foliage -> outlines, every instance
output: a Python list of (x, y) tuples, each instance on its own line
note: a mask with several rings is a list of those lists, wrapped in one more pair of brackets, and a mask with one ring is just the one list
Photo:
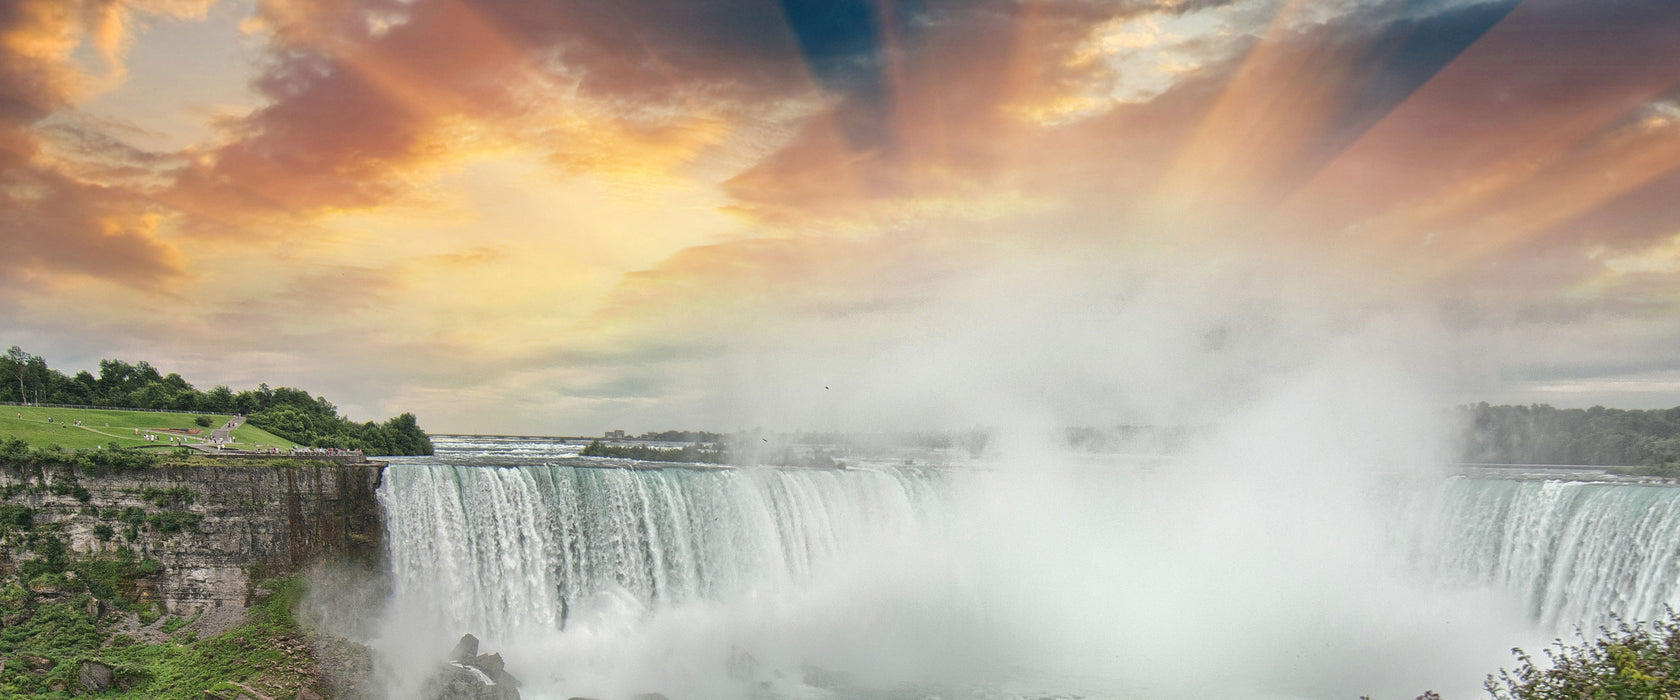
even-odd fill
[[(202, 700), (207, 692), (229, 687), (230, 682), (270, 687), (275, 697), (290, 697), (279, 692), (307, 687), (312, 682), (309, 657), (301, 652), (304, 636), (292, 614), (303, 588), (297, 579), (283, 579), (262, 584), (268, 597), (248, 610), (243, 623), (227, 632), (201, 639), (191, 630), (175, 635), (170, 641), (154, 644), (141, 643), (126, 634), (113, 634), (117, 615), (101, 620), (90, 613), (90, 604), (110, 576), (84, 576), (89, 592), (37, 594), (15, 583), (0, 586), (0, 612), (9, 622), (0, 632), (0, 656), (8, 660), (0, 674), (0, 697), (69, 698), (80, 690), (76, 675), (83, 660), (96, 660), (115, 669), (118, 683), (101, 697), (171, 700)], [(192, 624), (198, 618), (171, 617), (158, 627), (164, 633), (175, 633)], [(116, 579), (133, 581), (140, 567), (129, 563), (130, 568), (114, 574)], [(155, 622), (161, 614), (148, 605), (139, 620), (143, 623)], [(77, 572), (91, 571), (81, 562)]]
[(201, 514), (172, 511), (166, 511), (147, 515), (145, 522), (148, 528), (161, 534), (172, 534), (183, 530), (196, 531), (199, 523), (204, 519)]
[(2, 505), (0, 509), (0, 534), (13, 529), (24, 531), (32, 530), (34, 526), (34, 512), (32, 508), (26, 506), (12, 505)]
[(1467, 422), (1465, 459), (1475, 462), (1545, 464), (1619, 465), (1680, 468), (1680, 407), (1655, 410), (1621, 410), (1597, 406), (1587, 409), (1559, 409), (1543, 404), (1524, 406), (1493, 406), (1482, 403), (1461, 409)]
[(280, 389), (272, 393), (273, 406), (248, 416), (251, 424), (298, 444), (322, 448), (359, 449), (374, 455), (428, 455), (434, 453), (430, 438), (418, 427), (416, 417), (410, 413), (403, 413), (382, 423), (356, 423), (338, 415), (334, 406), (323, 398), (311, 398), (309, 394), (300, 390)]
[(583, 456), (606, 457), (632, 459), (644, 461), (700, 463), (729, 464), (729, 455), (727, 451), (715, 448), (708, 448), (698, 443), (676, 448), (663, 449), (644, 445), (606, 445), (597, 440), (592, 442), (578, 453)]
[[(109, 449), (84, 449), (66, 452), (52, 446), (44, 447), (32, 447), (18, 438), (9, 438), (0, 443), (0, 459), (15, 465), (32, 466), (48, 466), (55, 465), (79, 467), (96, 472), (105, 471), (124, 471), (147, 468), (155, 465), (160, 457), (154, 453), (123, 449), (113, 443)], [(78, 485), (66, 483), (62, 485), (64, 493), (59, 495), (74, 495), (85, 503), (92, 496)]]
[(844, 463), (825, 450), (797, 451), (790, 446), (785, 446), (779, 450), (743, 455), (732, 451), (722, 444), (710, 445), (695, 443), (675, 448), (661, 448), (648, 445), (607, 444), (595, 439), (580, 451), (580, 456), (618, 458), (654, 462), (671, 462), (721, 464), (760, 464), (778, 466), (815, 468), (842, 468)]
[(110, 601), (116, 609), (124, 611), (137, 611), (143, 608), (138, 581), (159, 570), (156, 562), (148, 559), (136, 561), (131, 551), (123, 547), (114, 555), (73, 562), (69, 566), (84, 584), (90, 594), (100, 599)]
[(144, 488), (141, 494), (143, 499), (151, 502), (159, 508), (165, 508), (175, 505), (191, 504), (195, 498), (191, 489), (185, 486), (177, 486), (165, 489), (150, 487)]
[[(284, 387), (272, 389), (266, 384), (236, 393), (221, 384), (208, 391), (199, 391), (175, 373), (165, 375), (145, 361), (133, 364), (116, 359), (101, 360), (97, 377), (83, 370), (71, 378), (47, 366), (45, 360), (13, 346), (0, 360), (0, 401), (122, 407), (248, 415), (250, 424), (301, 445), (326, 448), (359, 449), (374, 455), (432, 455), (432, 444), (411, 413), (403, 413), (384, 422), (357, 423), (338, 415), (336, 407), (323, 397), (314, 397), (304, 390)], [(33, 424), (6, 428), (14, 432), (29, 428), (28, 441), (41, 445), (52, 429)], [(194, 419), (202, 427), (210, 427)]]
[(1495, 700), (1655, 700), (1680, 696), (1680, 621), (1671, 609), (1664, 618), (1650, 623), (1630, 624), (1617, 618), (1613, 627), (1601, 628), (1599, 638), (1566, 645), (1560, 640), (1544, 651), (1546, 662), (1539, 662), (1520, 650), (1513, 650), (1519, 661), (1514, 671), (1501, 670), (1496, 676), (1488, 676), (1484, 686)]

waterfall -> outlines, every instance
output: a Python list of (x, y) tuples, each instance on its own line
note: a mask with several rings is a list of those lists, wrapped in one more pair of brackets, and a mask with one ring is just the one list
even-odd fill
[(558, 630), (564, 617), (611, 595), (648, 609), (697, 600), (722, 600), (798, 585), (866, 548), (916, 532), (918, 520), (938, 510), (936, 476), (924, 470), (633, 469), (548, 465), (495, 468), (441, 464), (407, 464), (388, 469), (381, 489), (396, 596), (453, 628), (500, 636)]
[(1666, 606), (1680, 605), (1680, 488), (1636, 484), (1582, 481), (1457, 478), (1450, 481), (1437, 505), (1424, 511), (1431, 522), (1417, 530), (1425, 536), (1415, 541), (1414, 560), (1446, 585), (1495, 585), (1521, 601), (1531, 619), (1560, 632), (1577, 626), (1589, 631), (1607, 622), (1612, 614), (1631, 621), (1662, 616)]
[(1069, 693), (1101, 698), (1414, 696), (1428, 686), (1466, 696), (1518, 646), (1533, 647), (1554, 633), (1601, 625), (1611, 613), (1638, 620), (1660, 615), (1680, 594), (1680, 489), (1627, 483), (1525, 479), (1273, 479), (1257, 473), (1185, 469), (1183, 464), (1064, 463), (1058, 468), (917, 468), (886, 462), (827, 470), (651, 465), (587, 458), (553, 440), (441, 440), (437, 457), (393, 460), (379, 494), (386, 518), (392, 592), (379, 649), (412, 665), (389, 667), (394, 697), (461, 633), (472, 632), (506, 653), (529, 698), (630, 697), (649, 690), (695, 697), (811, 697), (839, 687), (832, 698), (872, 698), (871, 689), (923, 688), (910, 696), (1027, 698)]

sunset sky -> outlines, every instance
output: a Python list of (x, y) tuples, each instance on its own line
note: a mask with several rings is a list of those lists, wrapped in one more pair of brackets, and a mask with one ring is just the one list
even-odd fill
[(1047, 419), (1075, 423), (1187, 419), (1324, 353), (1387, 354), (1440, 386), (1440, 400), (1658, 407), (1680, 406), (1680, 4), (1667, 0), (951, 0), (0, 0), (0, 346), (16, 344), (70, 373), (109, 358), (147, 360), (200, 386), (293, 385), (326, 395), (356, 420), (413, 411), (429, 431), (584, 435), (606, 429), (951, 427), (981, 423), (1035, 401)]

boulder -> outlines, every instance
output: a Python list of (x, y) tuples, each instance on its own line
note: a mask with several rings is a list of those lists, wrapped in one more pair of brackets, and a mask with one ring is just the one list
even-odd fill
[(504, 662), (499, 653), (494, 654), (478, 655), (466, 663), (482, 670), (493, 677), (497, 673), (502, 672), (505, 666)]
[(32, 673), (40, 674), (52, 669), (57, 665), (57, 662), (49, 658), (44, 657), (31, 654), (18, 654), (16, 658), (20, 662)]
[(101, 692), (110, 687), (114, 679), (114, 669), (102, 663), (94, 661), (84, 661), (78, 672), (78, 680), (83, 688), (95, 693)]
[(759, 663), (754, 656), (744, 649), (732, 645), (727, 666), (728, 674), (731, 679), (744, 682), (754, 680), (758, 674)]
[(424, 700), (520, 700), (519, 681), (505, 670), (505, 664), (500, 654), (477, 654), (479, 643), (474, 635), (468, 634), (462, 637), (450, 654), (447, 660), (425, 683), (421, 696)]
[(807, 664), (802, 669), (802, 680), (805, 685), (830, 690), (836, 690), (850, 685), (850, 679), (848, 675), (843, 673), (832, 671), (815, 666)]
[(499, 685), (489, 675), (474, 667), (456, 662), (449, 662), (441, 667), (427, 682), (420, 696), (426, 700), (519, 700), (518, 690), (513, 687)]
[(448, 661), (464, 663), (473, 660), (478, 654), (479, 640), (471, 633), (463, 635), (447, 658)]

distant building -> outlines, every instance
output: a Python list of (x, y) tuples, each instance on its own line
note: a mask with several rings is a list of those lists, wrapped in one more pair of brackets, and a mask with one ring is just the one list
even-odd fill
[(604, 436), (607, 439), (621, 440), (626, 438), (625, 430), (612, 430), (606, 432)]

